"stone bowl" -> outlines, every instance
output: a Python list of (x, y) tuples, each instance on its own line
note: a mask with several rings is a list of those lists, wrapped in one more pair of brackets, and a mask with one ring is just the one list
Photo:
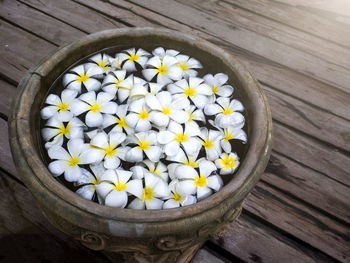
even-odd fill
[[(73, 237), (89, 248), (96, 250), (103, 250), (113, 261), (120, 261), (122, 254), (126, 262), (188, 262), (206, 240), (225, 231), (228, 227), (240, 214), (242, 202), (258, 181), (266, 166), (271, 152), (272, 122), (268, 103), (258, 83), (249, 71), (236, 59), (222, 49), (202, 39), (174, 31), (150, 28), (128, 28), (108, 30), (89, 35), (59, 49), (39, 62), (20, 82), (10, 121), (10, 144), (14, 160), (20, 176), (35, 198), (38, 205), (48, 219), (55, 227)], [(127, 47), (141, 47), (149, 51), (158, 46), (174, 49), (196, 58), (214, 74), (220, 72), (227, 74), (235, 87), (235, 92), (245, 107), (248, 141), (247, 150), (238, 170), (227, 185), (218, 192), (194, 205), (166, 210), (136, 210), (116, 208), (101, 205), (82, 198), (61, 184), (52, 176), (40, 155), (39, 124), (41, 105), (52, 83), (68, 68), (81, 59), (103, 49), (114, 46)]]

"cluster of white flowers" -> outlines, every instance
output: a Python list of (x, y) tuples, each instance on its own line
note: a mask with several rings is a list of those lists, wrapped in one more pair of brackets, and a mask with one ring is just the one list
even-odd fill
[(197, 69), (202, 68), (201, 62), (173, 50), (165, 50), (159, 46), (151, 54), (142, 49), (133, 48), (120, 52), (113, 57), (106, 54), (98, 54), (90, 57), (88, 61), (69, 70), (63, 77), (63, 90), (60, 95), (49, 94), (41, 111), (42, 119), (46, 120), (42, 135), (50, 161), (48, 168), (55, 177), (64, 174), (65, 180), (80, 188), (75, 192), (89, 200), (96, 198), (100, 204), (116, 207), (136, 209), (164, 209), (190, 205), (220, 190), (223, 185), (223, 181), (220, 175), (232, 174), (239, 165), (239, 157), (232, 151), (230, 141), (236, 139), (246, 144), (247, 138), (243, 128), (245, 120), (242, 114), (243, 106), (237, 99), (231, 99), (234, 89), (227, 84), (228, 76), (221, 73), (214, 75), (208, 74), (199, 79)]

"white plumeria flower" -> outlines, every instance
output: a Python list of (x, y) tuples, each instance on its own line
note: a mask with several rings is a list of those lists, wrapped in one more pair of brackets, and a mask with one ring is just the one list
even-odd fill
[(143, 190), (142, 197), (134, 199), (129, 205), (128, 208), (135, 209), (161, 209), (164, 202), (160, 199), (167, 197), (170, 193), (168, 185), (165, 181), (158, 176), (151, 173), (145, 173), (145, 186)]
[(96, 152), (95, 155), (98, 155), (99, 161), (103, 161), (103, 164), (106, 169), (115, 169), (119, 167), (120, 163), (120, 159), (125, 160), (125, 153), (129, 148), (119, 147), (121, 143), (125, 141), (126, 137), (125, 133), (114, 132), (110, 132), (108, 135), (104, 132), (100, 132), (95, 135), (91, 140), (90, 145), (94, 146), (89, 150)]
[(144, 160), (143, 162), (146, 166), (148, 169), (148, 171), (160, 177), (166, 182), (168, 182), (168, 172), (167, 168), (165, 164), (159, 161), (158, 163), (153, 162), (149, 160)]
[(67, 181), (70, 182), (78, 180), (82, 174), (81, 168), (78, 166), (81, 165), (95, 163), (98, 159), (96, 155), (92, 154), (86, 150), (89, 146), (85, 144), (82, 139), (70, 139), (67, 144), (68, 152), (62, 147), (57, 145), (53, 146), (48, 149), (48, 154), (51, 159), (56, 160), (50, 163), (48, 167), (50, 171), (54, 176), (58, 176), (64, 173), (64, 176)]
[(180, 54), (176, 56), (177, 61), (178, 61), (177, 65), (181, 68), (182, 72), (182, 76), (185, 78), (194, 77), (196, 77), (198, 73), (195, 69), (199, 69), (203, 67), (202, 66), (201, 63), (197, 60), (186, 55), (185, 55)]
[(129, 76), (119, 84), (118, 95), (118, 99), (120, 103), (122, 103), (131, 96), (136, 96), (136, 94), (137, 92), (133, 90), (137, 87), (138, 88), (144, 86), (146, 83), (146, 81), (140, 78), (131, 75)]
[(136, 67), (135, 62), (141, 66), (143, 68), (144, 68), (150, 54), (141, 48), (136, 51), (135, 48), (132, 48), (124, 51), (126, 52), (124, 53), (117, 54), (121, 62), (124, 63), (122, 67), (125, 70), (129, 72), (132, 71), (136, 71)]
[(143, 157), (143, 153), (145, 153), (148, 158), (153, 162), (158, 162), (160, 158), (162, 151), (160, 147), (158, 146), (157, 141), (157, 136), (155, 132), (154, 131), (150, 131), (148, 132), (144, 132), (138, 133), (134, 135), (128, 136), (128, 141), (133, 144), (134, 144), (138, 145), (128, 151), (125, 156), (126, 161), (134, 163), (136, 162), (140, 162), (144, 159)]
[(212, 91), (213, 95), (213, 99), (215, 100), (215, 96), (227, 97), (231, 96), (234, 90), (234, 89), (231, 85), (227, 85), (228, 78), (227, 74), (219, 73), (214, 76), (212, 74), (208, 74), (203, 77), (203, 80), (204, 78), (206, 84), (209, 85)]
[(242, 141), (243, 145), (244, 144), (247, 142), (247, 136), (245, 132), (242, 128), (245, 125), (243, 124), (241, 125), (236, 127), (234, 126), (228, 126), (230, 127), (223, 129), (225, 130), (220, 129), (223, 135), (223, 137), (220, 142), (220, 144), (222, 148), (226, 153), (230, 153), (232, 148), (231, 145), (230, 141), (236, 139)]
[(146, 66), (150, 66), (153, 68), (149, 68), (142, 70), (142, 72), (143, 76), (149, 81), (151, 81), (156, 75), (157, 77), (157, 83), (159, 83), (165, 85), (172, 82), (173, 80), (177, 80), (181, 79), (182, 73), (182, 69), (177, 66), (176, 65), (177, 61), (176, 58), (169, 56), (165, 55), (163, 59), (157, 56), (155, 56), (149, 59), (146, 65)]
[[(92, 174), (88, 171), (86, 169), (82, 169), (82, 176), (74, 183), (76, 186), (80, 186), (76, 193), (86, 199), (91, 200), (92, 200), (96, 191), (96, 187), (100, 182), (100, 177), (104, 174), (105, 170), (102, 164), (100, 163), (95, 165), (90, 165), (90, 168), (93, 173)], [(98, 199), (101, 204), (101, 201), (99, 197)]]
[(46, 124), (47, 127), (42, 129), (42, 135), (44, 139), (47, 143), (45, 145), (46, 150), (54, 145), (62, 146), (64, 137), (68, 139), (81, 138), (83, 138), (83, 128), (85, 124), (77, 118), (72, 118), (66, 125), (61, 121), (54, 117), (50, 119), (49, 119), (47, 123)]
[(126, 122), (126, 116), (128, 108), (128, 104), (124, 104), (122, 105), (118, 105), (116, 111), (115, 115), (106, 114), (104, 117), (102, 127), (105, 128), (114, 126), (110, 132), (118, 132), (122, 133), (125, 131), (128, 135), (134, 133), (134, 129), (130, 128)]
[(55, 115), (57, 115), (58, 119), (64, 122), (66, 122), (70, 121), (73, 117), (71, 110), (72, 103), (76, 97), (78, 93), (79, 92), (72, 90), (68, 89), (64, 89), (66, 90), (63, 90), (60, 97), (54, 94), (49, 94), (44, 103), (50, 105), (45, 107), (41, 110), (41, 116), (43, 119), (47, 119), (51, 118)]
[(122, 62), (121, 53), (117, 53), (114, 58), (112, 57), (109, 58), (109, 62), (112, 69), (121, 70), (122, 68)]
[(125, 120), (127, 124), (137, 132), (147, 131), (151, 129), (152, 127), (151, 123), (150, 122), (150, 110), (147, 106), (144, 99), (140, 99), (135, 101), (129, 105), (129, 109), (130, 113), (127, 115)]
[(81, 90), (83, 83), (85, 87), (88, 91), (95, 91), (99, 89), (101, 85), (100, 81), (96, 79), (102, 76), (104, 72), (103, 68), (97, 67), (90, 67), (88, 70), (84, 65), (80, 65), (70, 70), (73, 73), (68, 73), (63, 76), (63, 86), (69, 89), (76, 90), (80, 94)]
[(193, 154), (186, 154), (180, 147), (180, 149), (176, 155), (174, 156), (167, 156), (166, 160), (173, 162), (175, 162), (168, 165), (168, 172), (171, 179), (174, 179), (175, 177), (174, 172), (177, 165), (184, 164), (190, 166), (194, 168), (198, 168), (201, 161), (205, 159), (203, 158), (199, 158), (198, 160), (198, 156), (200, 151), (198, 151)]
[(198, 151), (201, 147), (201, 142), (196, 136), (200, 135), (200, 130), (193, 127), (195, 126), (188, 125), (186, 122), (185, 131), (181, 125), (173, 121), (171, 121), (167, 130), (161, 131), (158, 133), (157, 137), (159, 144), (165, 145), (164, 148), (165, 154), (168, 156), (174, 156), (178, 153), (180, 149), (180, 145), (182, 145), (188, 154), (192, 154)]
[(208, 130), (208, 129), (204, 127), (205, 128), (201, 128), (201, 133), (199, 136), (202, 140), (202, 144), (205, 150), (207, 159), (213, 161), (219, 158), (219, 157), (222, 152), (220, 142), (223, 137), (222, 133), (218, 131), (214, 130)]
[(190, 77), (188, 81), (184, 79), (182, 79), (173, 84), (169, 84), (168, 87), (168, 91), (173, 94), (174, 100), (187, 98), (185, 99), (191, 99), (196, 106), (197, 107), (201, 109), (206, 105), (208, 101), (208, 95), (209, 97), (212, 93), (212, 92), (210, 88), (207, 84), (203, 83), (204, 80), (200, 78), (194, 77)]
[(162, 47), (159, 47), (155, 49), (152, 52), (152, 53), (154, 56), (158, 56), (161, 60), (166, 56), (174, 57), (178, 55), (179, 53), (179, 51), (171, 49), (166, 50)]
[(182, 192), (178, 190), (178, 180), (174, 180), (170, 182), (169, 187), (169, 188), (171, 192), (170, 196), (167, 198), (163, 205), (163, 209), (165, 209), (176, 208), (182, 206), (187, 206), (196, 203), (197, 201), (196, 197), (192, 195), (183, 193)]
[(211, 190), (219, 191), (223, 185), (223, 181), (222, 181), (221, 177), (215, 174), (211, 175), (217, 169), (215, 165), (211, 161), (203, 160), (199, 165), (199, 175), (194, 168), (186, 165), (181, 165), (176, 168), (175, 174), (179, 181), (178, 184), (178, 188), (182, 192), (186, 194), (196, 194), (198, 200), (201, 200), (211, 195), (213, 191)]
[(217, 168), (220, 169), (220, 174), (224, 175), (228, 174), (232, 174), (237, 168), (239, 165), (239, 158), (236, 153), (222, 153), (219, 160), (218, 158), (215, 162)]
[(240, 112), (244, 111), (243, 105), (239, 101), (234, 99), (231, 102), (229, 98), (220, 97), (216, 101), (216, 103), (209, 104), (205, 106), (204, 111), (205, 114), (210, 116), (215, 114), (215, 125), (222, 128), (226, 128), (230, 126), (238, 126), (244, 124), (244, 117)]
[(103, 123), (103, 117), (102, 113), (109, 114), (114, 114), (117, 108), (117, 104), (111, 101), (114, 97), (110, 94), (105, 92), (101, 92), (96, 95), (95, 91), (91, 91), (81, 95), (78, 100), (76, 99), (72, 107), (72, 112), (77, 116), (85, 112), (87, 112), (85, 119), (86, 125), (90, 127), (100, 127)]
[(86, 64), (86, 68), (89, 69), (92, 67), (99, 68), (103, 69), (105, 73), (108, 73), (110, 70), (110, 64), (109, 62), (111, 58), (109, 55), (99, 53), (89, 58), (89, 59), (91, 62)]
[(153, 110), (150, 115), (151, 122), (160, 127), (166, 127), (169, 123), (170, 119), (178, 123), (185, 123), (189, 118), (187, 111), (181, 110), (189, 106), (189, 102), (185, 99), (173, 101), (170, 93), (166, 91), (162, 91), (155, 95), (148, 93), (146, 96), (146, 102), (149, 107)]
[(127, 171), (119, 169), (115, 170), (107, 170), (100, 178), (100, 183), (96, 186), (96, 190), (101, 199), (104, 199), (105, 205), (115, 207), (119, 207), (123, 208), (127, 205), (128, 201), (128, 193), (133, 195), (138, 198), (142, 198), (142, 193), (143, 189), (142, 184), (142, 180), (136, 179), (130, 180), (132, 172)]
[(102, 85), (102, 90), (111, 94), (114, 96), (119, 92), (119, 89), (125, 89), (124, 87), (120, 86), (120, 83), (124, 81), (126, 77), (126, 71), (124, 70), (118, 70), (116, 71), (111, 71), (104, 79)]
[(149, 92), (154, 95), (155, 95), (161, 91), (162, 91), (162, 90), (164, 86), (164, 85), (157, 83), (153, 83), (149, 82), (148, 84), (149, 88)]
[(185, 107), (185, 111), (189, 114), (189, 118), (187, 121), (188, 125), (195, 126), (196, 129), (200, 129), (198, 123), (195, 121), (200, 121), (204, 123), (205, 123), (205, 117), (203, 112), (202, 109), (198, 109), (196, 106), (192, 105), (191, 105), (186, 108)]

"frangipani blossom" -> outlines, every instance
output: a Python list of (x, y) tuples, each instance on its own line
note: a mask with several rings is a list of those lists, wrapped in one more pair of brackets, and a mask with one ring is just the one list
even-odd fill
[(145, 186), (143, 190), (142, 197), (134, 199), (129, 205), (128, 208), (141, 210), (142, 209), (161, 209), (164, 203), (161, 199), (169, 196), (170, 192), (168, 185), (163, 179), (156, 175), (151, 173), (145, 173)]
[(177, 60), (176, 58), (169, 56), (165, 55), (163, 59), (157, 56), (155, 56), (149, 59), (146, 65), (147, 66), (153, 67), (142, 70), (143, 77), (144, 76), (148, 81), (151, 81), (156, 75), (157, 77), (157, 83), (159, 83), (165, 85), (172, 82), (173, 80), (177, 80), (181, 79), (182, 74), (182, 70), (177, 65), (176, 67)]
[(120, 86), (120, 83), (125, 80), (126, 76), (126, 71), (124, 70), (119, 70), (115, 71), (111, 71), (104, 79), (102, 85), (102, 90), (111, 94), (114, 96), (116, 95), (120, 88), (121, 89), (125, 89), (124, 87)]
[(166, 155), (170, 156), (174, 156), (178, 153), (180, 149), (180, 145), (182, 145), (188, 154), (192, 154), (198, 151), (201, 147), (201, 142), (196, 136), (200, 135), (200, 130), (195, 128), (187, 123), (185, 125), (185, 131), (181, 125), (173, 121), (171, 121), (167, 130), (159, 132), (157, 136), (158, 142), (164, 146), (164, 150)]
[(115, 114), (117, 107), (117, 103), (110, 101), (113, 99), (113, 95), (105, 92), (101, 92), (96, 95), (95, 91), (91, 91), (81, 95), (78, 100), (77, 98), (74, 103), (72, 108), (72, 112), (77, 116), (83, 113), (88, 111), (85, 118), (86, 125), (90, 127), (97, 127), (102, 125), (103, 121), (103, 117), (102, 113), (109, 114)]
[(191, 105), (186, 108), (185, 107), (185, 111), (189, 114), (189, 118), (186, 123), (189, 123), (187, 124), (193, 126), (197, 129), (200, 129), (198, 124), (197, 121), (199, 121), (205, 123), (205, 117), (203, 112), (202, 109), (198, 109), (196, 106), (192, 105)]
[(50, 105), (45, 107), (41, 110), (41, 116), (43, 119), (47, 119), (52, 118), (56, 114), (58, 119), (64, 122), (68, 122), (69, 121), (73, 118), (73, 114), (71, 111), (72, 103), (75, 99), (78, 93), (77, 91), (69, 89), (64, 89), (66, 90), (63, 90), (60, 97), (54, 94), (49, 94), (44, 103)]
[(127, 152), (125, 156), (126, 161), (135, 163), (136, 162), (140, 162), (144, 159), (143, 154), (144, 152), (148, 158), (153, 162), (158, 162), (160, 158), (162, 151), (160, 147), (158, 146), (157, 141), (157, 136), (155, 132), (154, 131), (150, 131), (148, 132), (143, 132), (128, 136), (128, 140), (131, 144), (135, 144), (138, 145), (134, 147), (128, 151)]
[(158, 83), (154, 83), (150, 82), (148, 84), (149, 88), (149, 92), (154, 95), (155, 95), (163, 89), (164, 85)]
[(122, 67), (125, 70), (129, 72), (132, 71), (136, 71), (136, 68), (135, 63), (139, 64), (142, 68), (144, 68), (150, 54), (141, 48), (136, 51), (134, 47), (130, 49), (123, 51), (126, 53), (122, 53), (118, 54), (118, 56), (121, 62), (124, 63)]
[(180, 54), (176, 56), (177, 61), (177, 66), (179, 66), (180, 67), (182, 71), (182, 75), (184, 78), (195, 77), (196, 77), (198, 73), (195, 69), (199, 69), (203, 67), (202, 66), (201, 63), (197, 60), (186, 55), (185, 55)]
[(106, 169), (115, 169), (119, 167), (120, 163), (120, 159), (125, 160), (125, 152), (129, 149), (124, 147), (118, 147), (121, 143), (125, 141), (126, 137), (125, 133), (114, 132), (110, 132), (108, 135), (104, 132), (97, 133), (91, 140), (90, 145), (94, 146), (89, 150), (95, 152), (96, 157), (98, 155), (99, 161), (103, 161), (103, 164)]
[(202, 140), (202, 146), (204, 147), (206, 154), (206, 158), (209, 160), (213, 161), (219, 158), (219, 156), (222, 152), (220, 142), (223, 137), (222, 133), (218, 131), (214, 130), (209, 130), (206, 128), (201, 128), (201, 133), (199, 136)]
[(63, 86), (67, 88), (67, 89), (71, 89), (76, 91), (81, 94), (81, 89), (83, 84), (88, 91), (95, 91), (99, 89), (101, 85), (100, 81), (99, 81), (95, 78), (99, 78), (103, 75), (104, 71), (105, 70), (99, 67), (90, 67), (88, 70), (84, 65), (80, 65), (68, 71), (73, 73), (66, 73), (63, 77)]
[(211, 161), (203, 160), (199, 165), (199, 175), (194, 168), (186, 165), (181, 165), (176, 168), (175, 173), (176, 178), (179, 180), (178, 184), (178, 188), (182, 192), (186, 194), (196, 194), (198, 200), (202, 200), (212, 194), (212, 190), (219, 191), (223, 185), (223, 181), (222, 181), (221, 177), (215, 174), (211, 175), (217, 169), (215, 165)]
[(169, 187), (169, 188), (171, 192), (170, 196), (167, 198), (163, 205), (163, 209), (167, 209), (174, 208), (182, 206), (187, 206), (196, 203), (197, 201), (196, 197), (192, 195), (181, 192), (178, 188), (178, 180), (174, 180), (170, 182)]
[(205, 106), (204, 111), (205, 114), (210, 116), (215, 114), (215, 125), (222, 128), (226, 128), (230, 126), (238, 126), (244, 124), (244, 117), (240, 112), (244, 111), (243, 105), (239, 101), (234, 99), (231, 102), (229, 98), (220, 97), (216, 101), (216, 103), (209, 104)]
[(122, 105), (118, 105), (116, 111), (115, 115), (110, 115), (108, 114), (104, 115), (104, 117), (102, 127), (105, 128), (109, 127), (113, 125), (114, 125), (111, 131), (109, 132), (118, 132), (123, 133), (124, 131), (128, 134), (132, 134), (134, 133), (134, 129), (130, 128), (126, 122), (126, 116), (129, 104), (124, 104)]
[(140, 78), (130, 75), (124, 80), (120, 83), (119, 84), (118, 95), (118, 99), (120, 103), (122, 103), (131, 96), (135, 96), (137, 92), (133, 90), (137, 87), (144, 86), (146, 83), (146, 81)]
[(89, 146), (84, 143), (82, 139), (72, 139), (67, 142), (68, 153), (63, 147), (56, 145), (53, 146), (48, 149), (48, 153), (49, 157), (55, 161), (51, 162), (48, 167), (50, 171), (54, 176), (58, 176), (64, 173), (64, 176), (67, 181), (70, 182), (78, 180), (82, 176), (82, 171), (79, 165), (90, 164), (94, 163), (98, 160), (98, 156), (95, 155), (86, 150)]
[(89, 69), (92, 67), (94, 67), (98, 69), (100, 68), (104, 70), (105, 73), (108, 73), (110, 70), (110, 64), (109, 62), (111, 58), (109, 55), (99, 53), (89, 58), (89, 59), (91, 62), (86, 64), (86, 68)]
[(169, 124), (169, 120), (171, 119), (178, 123), (185, 123), (189, 118), (188, 112), (181, 110), (188, 106), (189, 106), (189, 102), (185, 99), (173, 101), (170, 93), (166, 91), (162, 91), (155, 95), (150, 93), (146, 95), (146, 104), (153, 110), (150, 114), (151, 121), (155, 124), (160, 127), (165, 127)]
[(203, 80), (204, 78), (206, 84), (211, 88), (213, 95), (214, 100), (215, 100), (215, 96), (227, 97), (231, 96), (234, 90), (234, 89), (231, 85), (227, 85), (228, 78), (227, 74), (219, 73), (214, 76), (212, 74), (208, 74), (203, 77)]
[(47, 143), (45, 145), (46, 150), (54, 145), (62, 146), (63, 142), (63, 138), (65, 137), (68, 139), (81, 138), (82, 140), (83, 136), (83, 128), (85, 124), (77, 118), (72, 118), (66, 125), (61, 121), (54, 117), (50, 119), (49, 119), (47, 123), (46, 124), (47, 127), (42, 129), (42, 135), (44, 139)]
[(128, 193), (133, 195), (138, 198), (142, 198), (142, 180), (136, 179), (130, 180), (132, 172), (127, 171), (119, 169), (114, 170), (107, 170), (100, 178), (100, 183), (96, 186), (96, 190), (100, 198), (104, 200), (105, 205), (115, 207), (119, 207), (123, 208), (127, 205), (128, 201)]
[[(86, 199), (91, 200), (92, 200), (93, 197), (96, 191), (96, 187), (100, 182), (100, 177), (104, 174), (105, 170), (102, 164), (100, 163), (96, 165), (90, 165), (90, 169), (91, 169), (93, 173), (92, 174), (88, 171), (86, 169), (82, 169), (82, 176), (75, 182), (75, 186), (80, 186), (76, 193)], [(99, 197), (98, 199), (101, 204)]]
[(154, 56), (158, 56), (161, 60), (166, 56), (169, 56), (174, 57), (178, 55), (179, 53), (179, 51), (171, 49), (167, 49), (166, 51), (163, 47), (159, 47), (155, 49), (152, 52), (152, 53)]
[(243, 125), (243, 124), (240, 126), (236, 126), (238, 127), (232, 126), (230, 126), (221, 131), (223, 135), (223, 137), (221, 140), (220, 144), (222, 148), (226, 153), (230, 153), (232, 148), (230, 142), (230, 141), (235, 139), (240, 140), (241, 140), (244, 145), (247, 141), (247, 136), (244, 130), (242, 129)]
[(150, 116), (150, 110), (147, 106), (144, 99), (139, 99), (130, 104), (129, 109), (130, 113), (127, 115), (125, 120), (127, 124), (137, 132), (147, 131), (151, 129)]
[(170, 178), (173, 179), (175, 178), (175, 171), (176, 167), (182, 164), (190, 166), (193, 168), (198, 168), (200, 162), (205, 159), (203, 158), (199, 158), (198, 160), (199, 151), (198, 151), (191, 155), (185, 153), (181, 148), (175, 156), (167, 156), (166, 160), (173, 162), (174, 163), (169, 164), (168, 167), (168, 173)]
[(121, 70), (122, 68), (122, 59), (120, 55), (122, 54), (120, 53), (118, 53), (114, 56), (116, 57), (110, 57), (109, 60), (110, 65), (112, 69)]
[(224, 175), (228, 174), (232, 174), (237, 168), (239, 165), (239, 158), (236, 153), (222, 153), (219, 160), (218, 158), (215, 162), (217, 168), (220, 169), (220, 174)]
[(201, 109), (206, 105), (208, 101), (208, 95), (209, 97), (212, 93), (212, 92), (209, 86), (202, 82), (205, 80), (195, 77), (190, 77), (188, 81), (184, 79), (182, 79), (173, 84), (169, 84), (168, 86), (168, 90), (173, 96), (174, 100), (183, 99), (191, 99), (191, 100), (196, 106), (197, 107)]
[(146, 166), (149, 172), (150, 172), (160, 177), (166, 182), (168, 182), (168, 172), (167, 168), (165, 164), (161, 162), (160, 161), (156, 163), (149, 160), (144, 160), (143, 162)]

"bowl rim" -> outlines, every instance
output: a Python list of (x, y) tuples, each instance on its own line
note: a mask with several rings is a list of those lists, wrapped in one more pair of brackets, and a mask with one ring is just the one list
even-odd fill
[[(34, 176), (31, 180), (36, 179), (43, 188), (67, 204), (99, 217), (123, 221), (138, 222), (159, 222), (172, 221), (198, 214), (217, 206), (228, 198), (232, 198), (239, 202), (251, 191), (265, 168), (271, 151), (272, 121), (269, 106), (266, 98), (258, 83), (246, 67), (230, 54), (213, 44), (200, 38), (167, 29), (147, 28), (128, 28), (107, 30), (88, 35), (61, 48), (45, 58), (36, 66), (31, 69), (19, 85), (21, 93), (17, 96), (10, 122), (15, 124), (10, 126), (10, 142), (12, 151), (16, 158), (23, 158)], [(35, 146), (31, 145), (32, 139), (26, 132), (30, 131), (31, 119), (30, 114), (35, 95), (40, 88), (33, 88), (33, 82), (39, 84), (44, 75), (52, 69), (52, 64), (65, 58), (67, 53), (72, 52), (81, 45), (94, 43), (110, 37), (117, 38), (126, 35), (133, 37), (139, 37), (153, 35), (160, 37), (178, 40), (201, 49), (211, 51), (231, 69), (236, 73), (239, 80), (247, 93), (256, 103), (252, 103), (252, 108), (254, 115), (251, 126), (250, 143), (244, 159), (235, 175), (228, 184), (223, 187), (220, 191), (193, 205), (165, 210), (138, 210), (110, 207), (84, 199), (54, 179), (43, 161), (38, 152), (34, 150)]]

